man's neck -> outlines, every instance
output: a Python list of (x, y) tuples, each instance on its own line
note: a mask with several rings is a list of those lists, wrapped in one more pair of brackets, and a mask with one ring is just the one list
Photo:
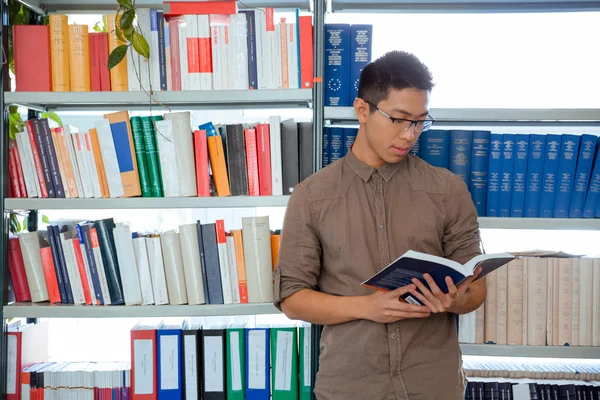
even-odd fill
[(385, 164), (385, 161), (380, 158), (371, 148), (367, 140), (366, 136), (361, 128), (358, 133), (354, 143), (351, 148), (352, 153), (358, 160), (367, 165), (373, 168), (379, 168)]

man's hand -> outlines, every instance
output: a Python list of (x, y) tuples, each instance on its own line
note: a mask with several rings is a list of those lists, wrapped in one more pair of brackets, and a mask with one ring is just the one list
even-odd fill
[(443, 293), (429, 274), (424, 274), (424, 278), (430, 287), (428, 289), (422, 282), (415, 278), (413, 282), (420, 291), (420, 293), (415, 289), (411, 289), (411, 293), (416, 297), (433, 313), (451, 312), (455, 313), (463, 307), (468, 298), (466, 294), (467, 290), (470, 285), (482, 271), (482, 267), (477, 267), (473, 275), (464, 281), (457, 287), (449, 276), (445, 278), (448, 289), (448, 293)]
[(363, 308), (361, 311), (361, 318), (370, 320), (379, 323), (392, 323), (403, 319), (414, 318), (427, 318), (430, 314), (428, 307), (417, 305), (412, 305), (400, 300), (400, 296), (415, 290), (415, 285), (410, 285), (402, 287), (390, 292), (376, 292), (370, 295), (364, 297)]

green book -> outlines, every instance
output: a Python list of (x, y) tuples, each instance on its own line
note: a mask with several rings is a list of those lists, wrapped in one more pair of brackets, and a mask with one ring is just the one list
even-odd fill
[(130, 118), (135, 151), (142, 195), (144, 197), (152, 197), (147, 162), (141, 118), (135, 116)]
[(143, 131), (143, 137), (145, 148), (146, 158), (148, 166), (148, 173), (152, 197), (163, 197), (163, 188), (160, 170), (159, 154), (158, 151), (156, 137), (156, 132), (154, 128), (154, 121), (158, 118), (163, 119), (159, 116), (149, 117), (151, 116), (143, 116), (141, 120)]
[(293, 326), (273, 326), (270, 330), (271, 362), (272, 366), (271, 372), (272, 400), (298, 400), (298, 332), (297, 327)]
[(227, 391), (226, 398), (229, 400), (245, 400), (245, 335), (244, 324), (231, 323), (226, 330), (226, 349), (227, 381)]
[(299, 326), (299, 384), (299, 400), (311, 400), (312, 388), (312, 376), (311, 365), (312, 353), (311, 342), (312, 338), (311, 331), (312, 327), (311, 324), (303, 322)]

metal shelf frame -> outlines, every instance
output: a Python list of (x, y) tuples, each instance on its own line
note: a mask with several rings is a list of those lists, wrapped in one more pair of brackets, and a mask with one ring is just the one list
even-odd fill
[(581, 359), (600, 359), (600, 347), (555, 346), (527, 346), (505, 345), (483, 344), (461, 344), (462, 355), (477, 356), (508, 357), (543, 358), (558, 358)]

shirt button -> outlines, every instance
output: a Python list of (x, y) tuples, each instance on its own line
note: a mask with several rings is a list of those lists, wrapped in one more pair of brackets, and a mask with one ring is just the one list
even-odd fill
[(382, 225), (381, 223), (379, 226), (380, 229), (383, 229), (384, 227), (383, 223)]
[(392, 335), (391, 333), (391, 338), (394, 339), (396, 339), (397, 336), (394, 332)]
[(384, 260), (384, 264), (386, 265), (389, 264), (389, 260)]

